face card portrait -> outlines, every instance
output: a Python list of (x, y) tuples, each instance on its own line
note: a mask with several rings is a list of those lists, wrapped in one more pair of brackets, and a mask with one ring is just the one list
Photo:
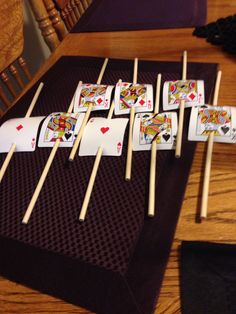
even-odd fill
[(115, 93), (115, 115), (125, 114), (129, 114), (131, 107), (135, 107), (135, 112), (148, 112), (153, 110), (153, 89), (152, 85), (148, 84), (136, 84), (121, 82), (122, 83), (117, 83)]
[(103, 148), (103, 155), (110, 156), (120, 156), (122, 153), (124, 135), (128, 120), (127, 118), (112, 119), (100, 118), (91, 118), (87, 124), (80, 145), (79, 156), (87, 156), (91, 155), (95, 156), (99, 147), (102, 146)]
[(223, 107), (215, 106), (205, 106), (203, 107), (196, 107), (192, 108), (190, 119), (188, 139), (194, 141), (207, 141), (208, 136), (212, 133), (214, 134), (214, 142), (231, 143), (236, 143), (236, 108), (227, 106)]
[(111, 94), (114, 87), (114, 86), (107, 85), (87, 84), (81, 84), (83, 85), (78, 85), (78, 86), (72, 101), (74, 102), (74, 107), (73, 111), (76, 112), (86, 112), (88, 108), (89, 105), (92, 104), (92, 110), (105, 110), (109, 109), (111, 101)]
[(16, 152), (29, 151), (34, 151), (36, 147), (36, 140), (38, 129), (40, 123), (44, 118), (42, 115), (41, 117), (37, 117), (21, 118), (11, 119), (5, 122), (0, 128), (0, 153), (7, 152), (11, 149), (12, 144), (16, 143)]
[(149, 113), (138, 113), (135, 117), (133, 137), (133, 151), (150, 150), (151, 148), (152, 141), (156, 141), (158, 150), (167, 150), (175, 148), (175, 142), (177, 130), (177, 114), (174, 112), (166, 112), (157, 114)]
[(202, 106), (205, 104), (204, 89), (204, 81), (200, 80), (179, 80), (175, 81), (168, 81), (164, 83), (163, 90), (163, 110), (171, 110), (178, 109), (180, 104), (181, 100), (185, 100), (185, 107)]
[(57, 113), (53, 113), (48, 116), (45, 120), (42, 126), (39, 138), (38, 147), (53, 147), (57, 139), (60, 139), (60, 147), (72, 147), (77, 134), (78, 134), (80, 128), (85, 114), (83, 113), (63, 113), (59, 112)]

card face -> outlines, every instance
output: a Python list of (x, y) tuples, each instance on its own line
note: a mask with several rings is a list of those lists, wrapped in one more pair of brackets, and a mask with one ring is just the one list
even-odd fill
[(124, 114), (129, 114), (130, 108), (134, 106), (136, 112), (148, 112), (153, 110), (153, 88), (151, 84), (136, 84), (121, 82), (122, 83), (117, 83), (115, 93), (115, 115)]
[(87, 124), (81, 141), (79, 153), (80, 156), (96, 155), (98, 149), (101, 145), (103, 148), (103, 155), (110, 156), (120, 156), (122, 153), (124, 133), (129, 119), (123, 118), (116, 119), (96, 118), (91, 118)]
[(179, 108), (179, 104), (181, 100), (185, 100), (185, 107), (202, 106), (205, 104), (204, 89), (204, 81), (200, 80), (179, 80), (175, 81), (168, 81), (164, 83), (163, 90), (163, 110), (173, 110)]
[(16, 152), (29, 151), (34, 151), (36, 147), (36, 140), (38, 128), (40, 123), (45, 117), (41, 116), (39, 117), (21, 118), (11, 119), (5, 122), (0, 128), (0, 153), (7, 152), (11, 149), (12, 144), (16, 143)]
[(156, 141), (158, 150), (169, 150), (175, 148), (175, 142), (177, 131), (177, 114), (174, 112), (165, 112), (157, 114), (149, 113), (140, 113), (135, 116), (134, 128), (133, 137), (133, 150), (135, 151), (150, 150), (152, 142)]
[(214, 142), (232, 143), (236, 143), (236, 108), (227, 106), (223, 107), (215, 106), (208, 106), (210, 105), (202, 107), (193, 107), (191, 111), (188, 138), (191, 141), (207, 141), (208, 137), (210, 133), (214, 133)]
[(60, 147), (72, 147), (77, 134), (78, 134), (80, 128), (85, 114), (83, 113), (75, 113), (67, 114), (69, 113), (56, 112), (58, 113), (53, 113), (48, 116), (45, 120), (42, 126), (39, 138), (38, 147), (53, 147), (57, 139), (60, 139)]
[(105, 110), (109, 109), (111, 100), (111, 94), (114, 87), (114, 86), (107, 85), (87, 84), (81, 84), (83, 85), (78, 85), (75, 95), (72, 100), (73, 103), (74, 101), (74, 107), (73, 111), (76, 112), (86, 112), (88, 108), (88, 107), (92, 102), (93, 108), (92, 106), (92, 110)]

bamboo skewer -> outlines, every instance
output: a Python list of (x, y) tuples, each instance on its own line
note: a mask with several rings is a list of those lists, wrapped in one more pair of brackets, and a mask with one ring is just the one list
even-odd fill
[[(176, 143), (175, 157), (178, 158), (182, 157), (181, 156), (182, 138), (183, 129), (184, 119), (185, 101), (186, 100), (182, 100), (180, 101), (179, 110), (179, 121), (177, 134)], [(183, 63), (182, 76), (182, 80), (186, 80), (187, 74), (187, 51), (184, 51), (183, 56)]]
[[(93, 167), (90, 177), (89, 182), (87, 188), (82, 206), (79, 217), (79, 221), (84, 221), (86, 216), (87, 210), (91, 196), (97, 173), (101, 159), (103, 152), (103, 147), (101, 144), (98, 149)], [(108, 114), (107, 119), (111, 119), (113, 114), (114, 108), (114, 100), (113, 100)], [(121, 80), (118, 82), (121, 83)]]
[[(157, 146), (155, 139), (152, 143), (151, 148), (151, 156), (150, 167), (149, 186), (149, 196), (148, 211), (148, 215), (149, 217), (153, 217), (155, 213), (155, 192), (156, 172), (156, 160), (157, 150), (156, 152)], [(155, 114), (159, 113), (160, 94), (161, 82), (161, 74), (158, 74), (157, 78), (156, 91), (156, 95), (154, 113)]]
[[(90, 116), (91, 110), (92, 112), (93, 105), (91, 102), (88, 107), (85, 115), (80, 129), (73, 146), (69, 156), (69, 161), (74, 161), (75, 156), (78, 149), (79, 144), (81, 140), (84, 130)], [(100, 84), (108, 62), (108, 58), (106, 58), (104, 62), (101, 70), (96, 84)]]
[[(13, 143), (4, 161), (0, 171), (0, 184), (1, 182), (9, 164), (14, 153), (16, 149), (16, 145), (17, 144)], [(25, 118), (29, 118), (34, 108), (41, 91), (45, 83), (41, 82), (38, 87), (34, 96), (26, 113)]]
[[(30, 202), (26, 211), (23, 218), (22, 223), (27, 224), (29, 220), (36, 202), (43, 186), (52, 163), (60, 143), (60, 139), (57, 139), (50, 154), (46, 164), (39, 180), (36, 188)], [(98, 84), (100, 83), (106, 67), (108, 60), (109, 59), (105, 59), (101, 70), (98, 79), (99, 83)], [(68, 109), (67, 113), (71, 113), (72, 112), (74, 103), (72, 101)], [(78, 82), (81, 86), (82, 82), (82, 81)], [(84, 121), (86, 119), (83, 119), (83, 123)], [(82, 128), (82, 124), (81, 126), (80, 130)]]
[[(201, 203), (201, 208), (200, 217), (204, 219), (204, 218), (208, 218), (207, 217), (208, 197), (209, 193), (210, 174), (211, 170), (211, 165), (213, 148), (214, 138), (214, 134), (212, 131), (208, 137), (207, 152), (206, 156), (205, 167), (203, 183), (203, 189)], [(222, 72), (218, 71), (215, 88), (214, 93), (213, 102), (213, 106), (217, 106), (218, 101), (218, 97)]]
[[(127, 153), (126, 166), (125, 178), (127, 181), (131, 180), (132, 161), (132, 157), (133, 133), (133, 125), (135, 114), (135, 108), (133, 105), (130, 110), (129, 128), (128, 143)], [(133, 82), (133, 84), (137, 84), (138, 65), (138, 58), (135, 58), (134, 63)]]

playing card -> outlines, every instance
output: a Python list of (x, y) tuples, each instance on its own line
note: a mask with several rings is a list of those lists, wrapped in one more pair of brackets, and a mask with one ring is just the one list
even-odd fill
[(136, 112), (148, 112), (153, 110), (153, 89), (152, 85), (148, 84), (136, 84), (121, 82), (122, 83), (117, 83), (115, 91), (115, 115), (124, 114), (129, 114), (131, 106), (134, 106)]
[(236, 141), (236, 108), (227, 106), (223, 107), (215, 106), (210, 106), (208, 105), (203, 107), (193, 107), (191, 111), (190, 121), (189, 128), (188, 139), (192, 141), (207, 141), (209, 134), (213, 132), (214, 134), (214, 142), (235, 143)]
[(78, 86), (72, 101), (74, 104), (74, 112), (83, 112), (87, 111), (88, 107), (92, 102), (92, 106), (93, 104), (92, 110), (105, 110), (109, 109), (111, 100), (111, 94), (114, 87), (115, 86), (107, 85), (87, 84), (78, 85)]
[(175, 141), (177, 130), (177, 114), (174, 112), (166, 112), (157, 114), (149, 113), (140, 113), (136, 114), (134, 123), (133, 142), (133, 150), (135, 151), (146, 150), (150, 150), (152, 142), (156, 141), (158, 150), (167, 150), (175, 148)]
[(89, 121), (85, 129), (84, 134), (81, 141), (79, 153), (80, 156), (96, 155), (98, 149), (101, 145), (103, 148), (103, 155), (112, 156), (120, 156), (122, 153), (124, 133), (129, 119), (123, 118), (115, 119), (97, 118), (93, 118), (89, 120)]
[(163, 110), (173, 110), (179, 108), (179, 104), (181, 100), (185, 100), (185, 107), (202, 106), (205, 104), (204, 89), (204, 81), (200, 80), (179, 80), (175, 81), (168, 81), (164, 83), (163, 90)]
[(60, 139), (60, 147), (72, 147), (77, 134), (78, 134), (80, 128), (85, 114), (83, 113), (67, 113), (57, 112), (49, 115), (45, 120), (42, 126), (39, 138), (38, 147), (53, 147), (57, 139)]
[(36, 146), (36, 140), (38, 128), (40, 123), (45, 117), (42, 116), (38, 117), (21, 118), (11, 119), (2, 124), (0, 128), (0, 153), (7, 152), (11, 149), (12, 144), (16, 143), (16, 152), (27, 151), (34, 151)]

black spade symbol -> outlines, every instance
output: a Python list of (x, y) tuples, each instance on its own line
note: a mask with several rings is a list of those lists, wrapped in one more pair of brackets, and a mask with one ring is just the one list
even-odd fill
[(221, 128), (224, 134), (225, 134), (229, 131), (229, 127), (226, 126), (222, 126)]
[(164, 140), (167, 142), (169, 140), (170, 136), (170, 135), (166, 133), (166, 134), (163, 135)]
[(71, 133), (65, 133), (65, 137), (67, 140), (73, 135)]

